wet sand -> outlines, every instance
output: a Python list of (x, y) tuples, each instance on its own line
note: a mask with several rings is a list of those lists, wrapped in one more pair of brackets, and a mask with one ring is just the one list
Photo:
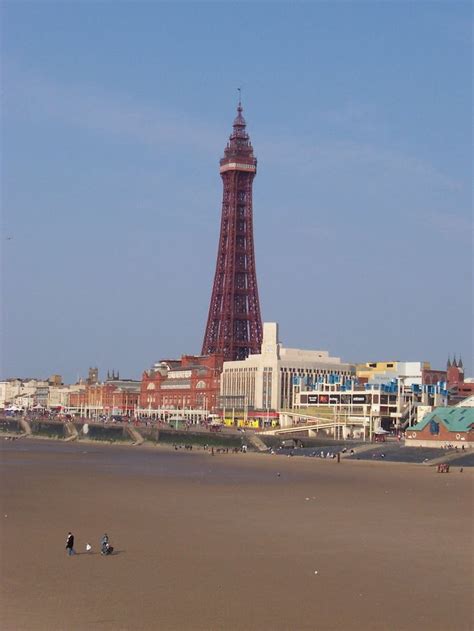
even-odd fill
[[(211, 455), (207, 453), (41, 441), (27, 439), (0, 443), (1, 559), (1, 628), (5, 630), (258, 630), (404, 630), (467, 631), (473, 628), (472, 513), (473, 470), (453, 468), (450, 474), (437, 474), (434, 468), (414, 465), (323, 460), (250, 454)], [(105, 530), (118, 553), (104, 559), (98, 553), (98, 541)], [(69, 559), (63, 550), (68, 529), (75, 533), (77, 555)], [(85, 543), (92, 543), (92, 554), (85, 553)]]

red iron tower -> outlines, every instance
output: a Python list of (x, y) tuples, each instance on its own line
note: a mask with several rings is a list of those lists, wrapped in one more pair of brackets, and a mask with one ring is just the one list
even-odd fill
[(202, 350), (202, 354), (222, 353), (225, 360), (241, 360), (252, 354), (260, 352), (262, 340), (262, 325), (257, 285), (253, 233), (252, 184), (255, 176), (257, 163), (249, 137), (246, 131), (246, 123), (242, 113), (242, 106), (239, 99), (236, 117), (233, 124), (233, 130), (224, 152), (224, 156), (220, 161), (220, 172), (223, 182), (223, 195), (221, 225), (216, 268), (207, 324)]

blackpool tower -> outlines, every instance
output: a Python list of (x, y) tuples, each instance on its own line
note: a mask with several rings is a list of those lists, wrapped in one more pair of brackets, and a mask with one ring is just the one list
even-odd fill
[(256, 172), (257, 161), (253, 153), (253, 148), (246, 130), (246, 123), (242, 113), (242, 106), (239, 99), (236, 117), (233, 124), (233, 130), (224, 152), (224, 156), (220, 161), (220, 172), (223, 182), (223, 194), (221, 224), (215, 276), (202, 351), (203, 355), (222, 353), (226, 361), (245, 359), (248, 355), (260, 352), (262, 340), (262, 326), (257, 285), (253, 233), (252, 185)]

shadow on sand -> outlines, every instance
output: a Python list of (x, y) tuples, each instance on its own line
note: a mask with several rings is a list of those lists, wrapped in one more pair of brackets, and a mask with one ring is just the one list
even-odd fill
[(124, 550), (118, 550), (114, 549), (113, 553), (109, 555), (103, 555), (99, 552), (95, 551), (90, 551), (74, 552), (76, 553), (72, 556), (114, 556), (126, 553), (126, 551)]

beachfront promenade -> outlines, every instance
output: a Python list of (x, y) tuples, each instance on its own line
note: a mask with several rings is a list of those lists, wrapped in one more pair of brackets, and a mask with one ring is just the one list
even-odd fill
[(243, 431), (233, 428), (222, 427), (217, 431), (209, 426), (199, 425), (188, 425), (177, 429), (162, 421), (126, 422), (109, 422), (91, 423), (84, 419), (51, 420), (47, 419), (0, 417), (0, 434), (7, 438), (49, 438), (69, 442), (88, 442), (93, 441), (137, 447), (151, 445), (161, 446), (172, 445), (193, 445), (198, 448), (211, 447), (235, 450), (240, 449), (276, 455), (335, 458), (339, 454), (340, 459), (367, 460), (432, 465), (443, 463), (469, 467), (474, 465), (474, 450), (405, 447), (403, 441), (391, 440), (381, 443), (341, 440), (337, 440), (319, 435), (313, 436), (310, 428), (299, 427), (270, 432)]

